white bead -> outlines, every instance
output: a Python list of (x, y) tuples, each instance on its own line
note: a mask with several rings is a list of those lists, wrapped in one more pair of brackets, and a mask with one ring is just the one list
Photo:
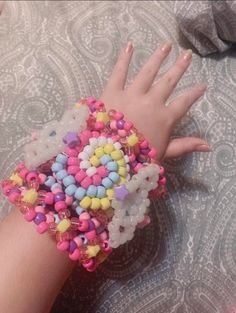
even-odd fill
[(107, 138), (103, 137), (99, 137), (98, 140), (98, 145), (102, 147), (103, 146), (107, 143)]
[(128, 172), (130, 171), (130, 167), (128, 163), (126, 166), (127, 173)]
[(87, 154), (90, 158), (94, 153), (94, 148), (91, 146), (90, 145), (86, 145), (83, 150), (83, 152), (87, 153)]
[(107, 143), (113, 144), (113, 142), (112, 138), (108, 137), (110, 138), (107, 138)]
[(78, 158), (82, 160), (88, 160), (89, 159), (89, 155), (83, 151), (79, 153)]
[(89, 161), (85, 160), (83, 160), (82, 162), (81, 160), (80, 167), (82, 169), (87, 169), (91, 167), (91, 163)]
[(99, 141), (95, 138), (90, 138), (89, 141), (90, 145), (95, 148), (96, 146), (97, 148), (98, 142)]
[(126, 163), (129, 163), (129, 159), (128, 155), (124, 155), (124, 159)]
[(114, 148), (117, 150), (119, 150), (123, 147), (122, 146), (119, 142), (115, 142), (114, 144)]
[(114, 210), (118, 210), (121, 209), (122, 205), (123, 204), (119, 201), (115, 199), (112, 199), (112, 206)]
[(96, 167), (92, 166), (93, 167), (88, 168), (86, 171), (87, 176), (91, 177), (96, 174), (97, 170)]

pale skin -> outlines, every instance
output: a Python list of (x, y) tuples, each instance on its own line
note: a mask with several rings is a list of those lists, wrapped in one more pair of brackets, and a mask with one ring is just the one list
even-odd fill
[[(196, 85), (182, 95), (167, 106), (165, 104), (181, 77), (187, 69), (191, 62), (191, 51), (186, 51), (181, 54), (174, 64), (158, 83), (153, 83), (161, 65), (170, 52), (171, 48), (170, 44), (162, 44), (152, 55), (140, 71), (130, 86), (126, 86), (126, 80), (129, 64), (132, 56), (133, 48), (130, 42), (121, 52), (112, 74), (101, 96), (101, 100), (106, 104), (107, 109), (115, 109), (124, 113), (126, 118), (132, 121), (135, 125), (148, 139), (152, 145), (158, 149), (158, 162), (166, 159), (180, 157), (187, 153), (198, 151), (206, 152), (211, 150), (207, 143), (202, 139), (193, 137), (170, 140), (171, 134), (176, 124), (186, 113), (194, 102), (203, 95), (206, 89), (206, 85)], [(0, 283), (0, 308), (3, 313), (48, 313), (59, 291), (70, 274), (75, 264), (68, 259), (67, 255), (58, 251), (54, 241), (48, 234), (38, 235), (33, 223), (27, 223), (16, 209), (13, 209), (1, 224), (0, 231), (0, 266), (1, 270)]]

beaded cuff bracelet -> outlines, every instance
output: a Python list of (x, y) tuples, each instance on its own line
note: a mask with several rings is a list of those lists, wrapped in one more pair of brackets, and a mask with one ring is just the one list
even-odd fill
[(60, 251), (68, 251), (70, 260), (77, 260), (89, 271), (94, 271), (98, 265), (111, 253), (112, 249), (117, 247), (132, 239), (136, 228), (146, 226), (150, 221), (147, 210), (150, 204), (149, 198), (161, 195), (165, 193), (166, 178), (164, 176), (164, 169), (155, 163), (156, 150), (150, 147), (148, 142), (129, 121), (125, 121), (123, 114), (114, 110), (106, 111), (103, 103), (93, 98), (87, 98), (77, 103), (74, 108), (65, 112), (61, 120), (49, 123), (37, 134), (32, 135), (34, 140), (25, 147), (25, 164), (19, 164), (9, 179), (2, 182), (2, 188), (9, 201), (17, 206), (24, 215), (25, 220), (34, 222), (39, 233), (48, 232), (56, 237), (57, 247)]

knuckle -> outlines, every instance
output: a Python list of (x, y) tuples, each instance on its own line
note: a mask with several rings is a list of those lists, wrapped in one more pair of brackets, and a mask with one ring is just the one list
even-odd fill
[(165, 80), (165, 85), (166, 83), (167, 87), (173, 89), (176, 85), (177, 82), (176, 81), (174, 77), (169, 75), (168, 75)]

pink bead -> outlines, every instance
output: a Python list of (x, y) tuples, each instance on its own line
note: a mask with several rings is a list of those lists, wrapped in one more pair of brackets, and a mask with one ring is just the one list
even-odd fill
[(81, 238), (81, 237), (78, 236), (73, 239), (76, 243), (78, 247), (82, 246), (83, 242)]
[(57, 212), (58, 212), (67, 208), (67, 206), (65, 202), (66, 201), (59, 201), (55, 203), (54, 207)]
[(87, 269), (92, 268), (94, 265), (94, 261), (92, 258), (83, 263), (83, 266)]
[(34, 210), (35, 210), (36, 213), (41, 213), (45, 214), (45, 208), (42, 206), (36, 206)]
[(88, 144), (89, 142), (89, 140), (91, 136), (91, 132), (87, 130), (83, 131), (80, 135), (81, 144), (83, 145), (83, 146)]
[(133, 123), (129, 121), (127, 121), (126, 123), (125, 121), (124, 128), (127, 132), (128, 131), (133, 127)]
[(75, 175), (80, 171), (80, 167), (75, 165), (72, 165), (68, 167), (67, 170), (68, 174), (71, 175)]
[(61, 241), (57, 243), (57, 249), (60, 251), (66, 251), (68, 249), (69, 245), (69, 241)]
[(50, 215), (51, 211), (50, 213), (46, 214), (46, 222), (47, 224), (54, 223), (54, 217), (53, 213), (51, 214)]
[(160, 166), (160, 173), (159, 171), (160, 176), (163, 176), (165, 172), (165, 171), (164, 167)]
[(141, 163), (139, 163), (135, 166), (134, 171), (137, 172), (142, 168), (145, 166)]
[(96, 100), (95, 106), (97, 110), (100, 110), (104, 108), (104, 103), (102, 101), (98, 100), (97, 102)]
[(70, 157), (77, 157), (78, 155), (78, 151), (75, 149), (67, 147), (65, 150), (65, 153)]
[(44, 200), (46, 204), (51, 205), (54, 203), (54, 194), (51, 192), (47, 192), (45, 196), (45, 199)]
[(22, 179), (25, 179), (27, 174), (28, 174), (28, 170), (25, 168), (24, 168), (20, 170), (19, 174)]
[(96, 102), (96, 99), (93, 97), (89, 97), (86, 99), (87, 103), (88, 104), (92, 104)]
[(92, 131), (92, 135), (94, 138), (98, 138), (100, 135), (101, 134), (97, 131)]
[(82, 232), (84, 232), (88, 230), (89, 224), (87, 219), (83, 219), (85, 220), (80, 220), (78, 227), (78, 230)]
[(16, 166), (16, 170), (17, 172), (23, 169), (25, 169), (25, 167), (24, 163), (20, 163)]
[(42, 184), (46, 181), (47, 177), (45, 174), (40, 173), (38, 176), (39, 178), (39, 183)]
[(126, 137), (127, 135), (127, 131), (123, 129), (122, 130), (118, 130), (118, 135), (121, 137)]
[(79, 249), (76, 248), (74, 251), (74, 252), (69, 254), (69, 258), (74, 261), (79, 260), (80, 256), (80, 252)]
[(122, 112), (117, 112), (114, 114), (114, 118), (116, 121), (119, 120), (123, 119), (124, 115)]
[(157, 154), (157, 153), (156, 149), (152, 148), (151, 149), (148, 154), (149, 157), (151, 158), (155, 158)]
[(117, 121), (113, 120), (110, 122), (110, 128), (114, 130), (117, 129), (116, 122)]
[(104, 177), (108, 176), (108, 170), (104, 167), (106, 166), (99, 166), (97, 169), (98, 174), (100, 177)]
[(84, 178), (81, 182), (82, 183), (80, 183), (83, 188), (87, 189), (92, 183), (92, 179), (91, 178), (87, 176), (87, 177)]
[(88, 240), (92, 240), (96, 238), (96, 231), (95, 230), (91, 230), (91, 231), (85, 233), (85, 235)]
[(105, 128), (105, 126), (104, 122), (95, 122), (95, 129), (97, 130), (101, 130)]
[(101, 177), (99, 175), (95, 174), (92, 178), (93, 185), (97, 186), (101, 185), (101, 181), (102, 181)]
[(66, 197), (65, 202), (67, 206), (71, 205), (73, 202), (73, 197), (66, 194)]
[(48, 229), (48, 224), (46, 222), (42, 222), (38, 225), (37, 225), (36, 229), (38, 233), (42, 234), (43, 233), (47, 231)]
[(37, 173), (33, 172), (29, 172), (26, 177), (26, 180), (29, 184), (32, 180), (36, 180), (38, 177)]
[(36, 214), (37, 213), (33, 210), (30, 210), (24, 214), (24, 216), (25, 220), (29, 222), (33, 220), (35, 218)]
[(144, 140), (139, 144), (141, 145), (139, 145), (141, 149), (145, 149), (148, 148), (149, 144), (150, 143), (146, 140)]
[(108, 241), (106, 240), (105, 239), (102, 245), (102, 250), (107, 253), (109, 253), (113, 250), (112, 249), (109, 245)]
[(75, 176), (76, 181), (80, 183), (83, 179), (87, 176), (85, 171), (84, 170), (80, 170)]
[(129, 155), (129, 162), (134, 162), (136, 159), (136, 157), (134, 153), (133, 153)]
[(103, 241), (107, 239), (108, 237), (107, 233), (108, 232), (104, 231), (99, 235), (99, 238)]
[(21, 195), (17, 192), (10, 192), (12, 193), (8, 196), (8, 200), (12, 203), (15, 203), (20, 196)]
[(160, 181), (159, 179), (159, 184), (162, 185), (166, 185), (167, 182), (166, 177), (163, 177)]
[(120, 137), (117, 135), (113, 135), (112, 138), (113, 142), (115, 142), (119, 141)]
[(91, 218), (88, 212), (84, 212), (80, 214), (79, 219), (80, 221), (85, 220), (89, 220)]
[(78, 165), (79, 163), (79, 161), (77, 157), (69, 157), (67, 163), (69, 165)]
[(5, 196), (8, 196), (8, 194), (12, 188), (14, 186), (11, 184), (7, 184), (9, 183), (6, 184), (2, 186), (3, 192)]
[(60, 193), (58, 192), (62, 192), (62, 188), (57, 188), (53, 189), (52, 193), (55, 194)]
[(95, 226), (95, 228), (97, 228), (102, 224), (95, 218), (93, 218), (91, 219)]

